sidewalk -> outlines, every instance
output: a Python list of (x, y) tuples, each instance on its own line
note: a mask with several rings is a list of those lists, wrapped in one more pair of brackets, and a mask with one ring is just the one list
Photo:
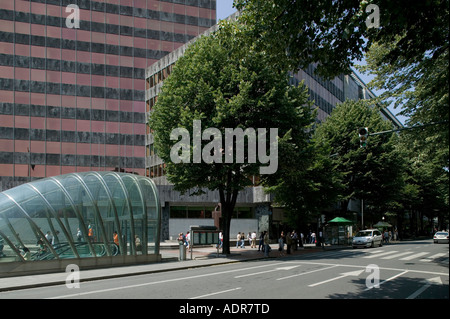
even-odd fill
[[(179, 261), (179, 248), (178, 244), (170, 243), (161, 243), (160, 251), (162, 259), (161, 262), (142, 265), (105, 268), (80, 271), (80, 282), (114, 278), (154, 273), (209, 266), (214, 265), (240, 262), (264, 258), (264, 253), (255, 248), (239, 248), (231, 247), (231, 254), (227, 256), (221, 254), (217, 255), (217, 249), (212, 246), (194, 247), (192, 255), (193, 259), (190, 259), (191, 254), (187, 251), (185, 261)], [(46, 286), (66, 284), (66, 280), (68, 273), (58, 273), (0, 278), (0, 292), (4, 291)], [(317, 247), (313, 244), (307, 245), (303, 249), (299, 249), (290, 255), (286, 255), (282, 258), (323, 251), (323, 247)], [(269, 258), (279, 258), (278, 244), (271, 245), (272, 250), (269, 255)], [(324, 250), (346, 248), (341, 246), (326, 246)]]

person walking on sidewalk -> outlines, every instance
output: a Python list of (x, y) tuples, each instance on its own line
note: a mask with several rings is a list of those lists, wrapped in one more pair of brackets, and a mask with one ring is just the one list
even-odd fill
[(280, 257), (284, 256), (284, 232), (282, 231), (280, 236), (278, 240), (279, 248), (278, 246), (279, 255)]
[(251, 248), (256, 248), (256, 236), (257, 236), (255, 231), (253, 231), (251, 235)]
[(291, 234), (289, 231), (286, 236), (286, 242), (287, 250), (286, 248), (287, 254), (291, 254), (292, 240)]
[(267, 231), (266, 232), (265, 230), (263, 239), (264, 245), (264, 255), (265, 257), (269, 257), (270, 245), (270, 240), (269, 235)]

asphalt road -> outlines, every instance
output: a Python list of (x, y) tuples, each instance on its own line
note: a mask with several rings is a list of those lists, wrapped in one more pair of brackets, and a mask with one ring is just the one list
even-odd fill
[[(247, 307), (252, 307), (252, 311), (270, 311), (261, 305), (255, 307), (255, 300), (260, 304), (271, 299), (449, 299), (449, 244), (433, 244), (431, 240), (405, 242), (374, 248), (327, 251), (276, 259), (266, 259), (199, 268), (80, 283), (80, 287), (70, 289), (64, 285), (20, 290), (0, 293), (0, 299), (13, 298), (39, 298), (62, 299), (76, 298), (89, 299), (167, 299), (200, 300), (211, 299), (234, 300), (251, 300)], [(186, 302), (186, 308), (176, 311), (188, 311), (190, 306)], [(194, 311), (209, 311), (205, 309), (192, 309)], [(224, 311), (223, 307), (215, 310)]]

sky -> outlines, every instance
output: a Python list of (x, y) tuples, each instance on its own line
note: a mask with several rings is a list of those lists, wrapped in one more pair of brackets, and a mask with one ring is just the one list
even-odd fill
[[(227, 17), (235, 12), (236, 12), (236, 10), (233, 6), (233, 0), (217, 0), (216, 4), (217, 20), (218, 21)], [(397, 113), (401, 110), (397, 109), (392, 108), (394, 107), (389, 107), (389, 109), (393, 114), (397, 116), (401, 123), (405, 123), (406, 118), (402, 116), (398, 116)], [(371, 77), (365, 75), (358, 72), (353, 68), (356, 74), (367, 84), (371, 79)], [(379, 95), (382, 91), (371, 90), (373, 91), (375, 95)]]

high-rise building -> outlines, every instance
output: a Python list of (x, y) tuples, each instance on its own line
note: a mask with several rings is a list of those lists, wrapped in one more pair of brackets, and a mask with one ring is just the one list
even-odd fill
[(33, 179), (69, 173), (93, 170), (104, 171), (113, 170), (145, 174), (146, 107), (145, 102), (145, 69), (216, 23), (216, 0), (0, 0), (0, 192)]

